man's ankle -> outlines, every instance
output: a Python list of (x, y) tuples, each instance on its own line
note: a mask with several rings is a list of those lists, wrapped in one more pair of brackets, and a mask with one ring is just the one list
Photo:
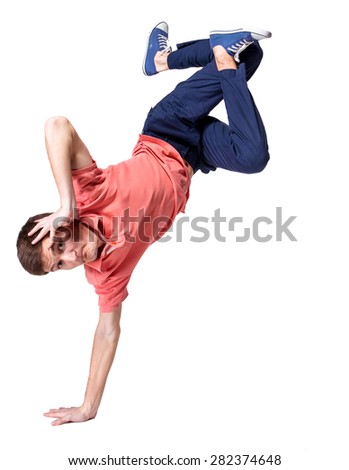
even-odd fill
[(154, 60), (156, 72), (160, 72), (164, 71), (169, 70), (169, 69), (167, 61), (167, 58), (170, 53), (171, 52), (166, 52), (164, 53), (160, 51), (158, 51), (155, 56)]
[(228, 53), (223, 46), (218, 45), (212, 48), (213, 52), (218, 71), (224, 70), (227, 69), (238, 69), (237, 64), (233, 56), (229, 55)]

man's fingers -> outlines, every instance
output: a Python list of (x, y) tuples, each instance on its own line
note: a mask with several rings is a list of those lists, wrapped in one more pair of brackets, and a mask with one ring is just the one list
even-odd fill
[(46, 412), (48, 413), (44, 413), (44, 417), (45, 416), (48, 418), (65, 418), (63, 417), (67, 414), (67, 410), (52, 410), (48, 411)]
[[(34, 229), (32, 230), (33, 234), (38, 230), (40, 229), (40, 231), (36, 238), (31, 242), (33, 245), (40, 241), (41, 239), (45, 237), (48, 232), (50, 231), (50, 243), (48, 247), (49, 249), (54, 243), (54, 238), (56, 233), (54, 229), (50, 229), (48, 226), (44, 226), (42, 227), (38, 227), (35, 231)], [(31, 234), (31, 232), (27, 234), (30, 236)]]
[(82, 407), (73, 407), (69, 408), (52, 409), (44, 414), (45, 417), (53, 418), (54, 420), (50, 423), (55, 426), (67, 423), (78, 422), (83, 422), (93, 418), (95, 416), (90, 416), (83, 411)]
[(61, 407), (57, 409), (51, 409), (47, 412), (44, 413), (44, 416), (53, 417), (61, 417), (65, 414), (64, 413), (70, 412), (72, 409), (73, 408)]
[(40, 234), (30, 243), (33, 245), (34, 245), (40, 241), (42, 237), (41, 238)]
[(54, 420), (51, 423), (52, 426), (56, 426), (71, 422), (71, 421), (70, 417), (66, 416), (50, 416), (48, 417), (58, 418)]
[(43, 227), (42, 221), (43, 222), (46, 218), (38, 219), (34, 221), (36, 224), (30, 232), (28, 232), (28, 236), (30, 236), (37, 232), (39, 229)]
[(48, 249), (52, 246), (54, 242), (54, 237), (56, 236), (58, 228), (63, 230), (71, 224), (72, 220), (71, 218), (66, 216), (62, 216), (54, 218), (52, 217), (47, 217), (40, 219), (35, 220), (36, 224), (33, 228), (28, 234), (29, 237), (39, 232), (36, 237), (31, 243), (34, 245), (40, 241), (50, 231), (50, 237), (51, 241)]
[(57, 409), (50, 409), (49, 412), (44, 413), (44, 416), (47, 417), (52, 418), (56, 418), (51, 423), (52, 426), (56, 426), (68, 423), (72, 421), (71, 412), (70, 414), (71, 410), (70, 408), (62, 408), (64, 407)]
[(58, 411), (59, 410), (53, 410), (51, 411), (50, 409), (50, 411), (43, 414), (46, 417), (55, 418), (60, 417), (57, 415)]
[(44, 413), (44, 416), (50, 417), (54, 417), (59, 418), (57, 417), (62, 417), (62, 412), (63, 414), (65, 409), (61, 409), (61, 408), (59, 409), (50, 409), (48, 412)]
[(46, 232), (43, 227), (40, 232), (36, 238), (31, 242), (33, 244), (31, 245), (35, 245), (38, 242), (44, 237), (47, 232)]
[(28, 231), (28, 236), (32, 236), (34, 234), (39, 230), (40, 230), (41, 226), (40, 227), (38, 223), (29, 233)]
[(62, 419), (58, 419), (51, 422), (52, 427), (53, 426), (57, 426), (70, 422)]

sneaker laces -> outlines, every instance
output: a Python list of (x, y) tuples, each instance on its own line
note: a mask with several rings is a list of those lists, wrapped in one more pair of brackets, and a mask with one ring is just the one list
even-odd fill
[(157, 38), (158, 40), (159, 49), (161, 53), (162, 54), (173, 51), (172, 50), (172, 49), (169, 42), (168, 37), (160, 33), (159, 33)]
[(234, 59), (238, 62), (240, 62), (239, 55), (242, 51), (246, 49), (249, 45), (253, 43), (253, 41), (248, 41), (245, 39), (235, 43), (226, 49), (234, 53)]

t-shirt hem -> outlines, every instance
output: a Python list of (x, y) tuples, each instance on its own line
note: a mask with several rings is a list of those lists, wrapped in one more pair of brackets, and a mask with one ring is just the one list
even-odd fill
[(149, 141), (157, 144), (167, 151), (170, 156), (175, 156), (177, 160), (181, 163), (187, 174), (188, 179), (191, 180), (192, 175), (188, 167), (185, 163), (185, 161), (176, 148), (171, 145), (171, 144), (162, 139), (144, 134), (140, 134), (139, 136), (139, 140), (142, 141)]
[(125, 292), (121, 299), (116, 302), (102, 306), (99, 307), (100, 314), (101, 313), (109, 313), (111, 312), (121, 305), (124, 300), (128, 297), (128, 292)]

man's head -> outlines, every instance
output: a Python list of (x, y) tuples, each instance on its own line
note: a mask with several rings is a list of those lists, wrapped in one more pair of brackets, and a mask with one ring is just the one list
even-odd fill
[(62, 269), (69, 270), (86, 263), (94, 261), (98, 256), (98, 250), (103, 244), (97, 235), (88, 226), (77, 221), (75, 221), (68, 227), (61, 228), (57, 229), (53, 244), (48, 234), (41, 240), (33, 246), (32, 241), (36, 238), (37, 234), (30, 236), (27, 234), (37, 225), (35, 221), (49, 215), (48, 213), (30, 217), (19, 233), (17, 241), (17, 252), (19, 260), (25, 270), (34, 275), (42, 275)]
[(33, 245), (32, 242), (36, 237), (36, 235), (29, 236), (28, 233), (35, 227), (36, 223), (35, 221), (42, 218), (50, 215), (50, 213), (43, 213), (29, 218), (20, 231), (17, 240), (17, 254), (18, 258), (22, 265), (25, 270), (34, 275), (44, 275), (48, 273), (43, 270), (41, 256), (42, 244), (40, 243)]

